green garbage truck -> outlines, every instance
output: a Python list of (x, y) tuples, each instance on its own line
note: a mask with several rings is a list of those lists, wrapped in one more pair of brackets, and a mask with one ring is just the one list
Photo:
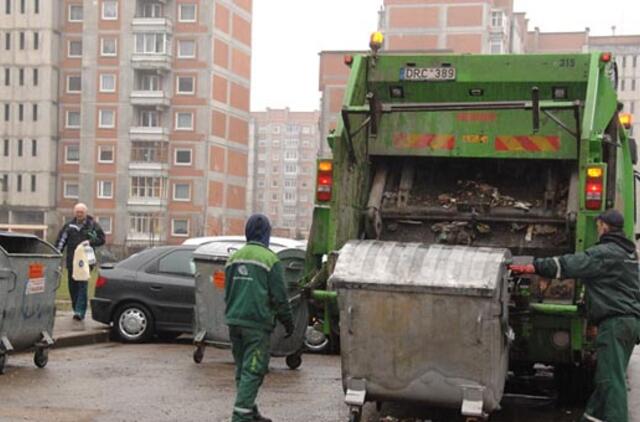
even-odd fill
[[(438, 252), (441, 277), (464, 286), (465, 280), (450, 279), (460, 262), (454, 248), (466, 248), (460, 256), (473, 256), (473, 249), (499, 251), (485, 256), (505, 256), (504, 263), (493, 260), (488, 265), (500, 265), (584, 250), (598, 241), (594, 220), (604, 209), (615, 208), (624, 213), (626, 235), (634, 236), (636, 213), (634, 165), (637, 161), (636, 142), (628, 136), (628, 118), (616, 96), (617, 68), (610, 53), (531, 55), (478, 55), (377, 53), (374, 49), (371, 53), (344, 57), (351, 70), (338, 125), (328, 138), (333, 158), (318, 161), (316, 199), (306, 261), (306, 281), (314, 305), (315, 345), (339, 348), (341, 336), (351, 335), (351, 324), (339, 323), (346, 313), (355, 320), (369, 314), (340, 306), (340, 289), (331, 281), (336, 265), (348, 276), (350, 266), (362, 271), (360, 262), (341, 262), (341, 252), (350, 241), (371, 242), (373, 246), (352, 245), (343, 260), (363, 260), (375, 250), (378, 257), (399, 252), (402, 244), (441, 245), (453, 248), (449, 253)], [(569, 398), (585, 395), (595, 358), (592, 344), (595, 334), (584, 315), (584, 287), (579, 280), (548, 280), (536, 276), (516, 277), (506, 274), (505, 306), (497, 310), (504, 319), (509, 370), (516, 374), (532, 373), (535, 363), (551, 366), (560, 391)], [(342, 373), (348, 396), (356, 393), (349, 386), (350, 374)], [(423, 264), (408, 259), (405, 263), (420, 272)], [(389, 283), (399, 288), (393, 272), (386, 272)], [(424, 313), (406, 308), (406, 314), (424, 317)], [(366, 273), (359, 286), (368, 289)], [(455, 293), (441, 290), (442, 299)], [(394, 365), (398, 362), (375, 362), (380, 365)], [(367, 400), (380, 398), (367, 392)], [(396, 246), (384, 249), (387, 241)]]

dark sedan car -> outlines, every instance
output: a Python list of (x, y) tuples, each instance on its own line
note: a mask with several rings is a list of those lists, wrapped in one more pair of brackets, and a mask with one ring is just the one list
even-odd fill
[(180, 333), (192, 332), (193, 309), (195, 301), (195, 292), (193, 252), (197, 246), (193, 245), (155, 247), (144, 250), (116, 264), (104, 264), (100, 266), (94, 297), (91, 301), (92, 316), (94, 320), (112, 325), (114, 334), (120, 339), (126, 342), (141, 342), (149, 339), (155, 334), (167, 338), (177, 337)]

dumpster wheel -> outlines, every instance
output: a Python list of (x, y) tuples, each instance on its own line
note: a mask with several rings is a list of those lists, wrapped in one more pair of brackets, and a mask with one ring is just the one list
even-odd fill
[(198, 364), (202, 362), (203, 359), (205, 346), (203, 345), (198, 345), (194, 351), (193, 354), (193, 358), (194, 362)]
[(7, 354), (5, 353), (0, 353), (0, 375), (4, 374), (5, 372), (5, 367), (7, 360)]
[(351, 406), (349, 412), (349, 418), (348, 422), (360, 422), (361, 420), (362, 412), (362, 408), (357, 406)]
[(301, 366), (302, 362), (302, 356), (298, 353), (299, 354), (295, 354), (286, 356), (285, 361), (289, 369), (293, 370), (297, 369)]
[(44, 348), (37, 348), (34, 354), (34, 364), (39, 368), (43, 368), (47, 365), (48, 361), (48, 349)]

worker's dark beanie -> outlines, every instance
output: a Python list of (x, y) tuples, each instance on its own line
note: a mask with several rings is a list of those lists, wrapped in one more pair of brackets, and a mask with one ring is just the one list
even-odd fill
[(245, 233), (247, 241), (252, 241), (261, 243), (266, 247), (268, 247), (270, 242), (271, 226), (268, 218), (262, 214), (253, 214), (248, 220), (245, 227)]
[(624, 225), (624, 218), (620, 212), (614, 209), (609, 209), (604, 212), (596, 218), (609, 225), (613, 229), (622, 229)]

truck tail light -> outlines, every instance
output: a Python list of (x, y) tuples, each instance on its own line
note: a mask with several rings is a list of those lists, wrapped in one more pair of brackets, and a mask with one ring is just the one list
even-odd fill
[(604, 193), (604, 169), (601, 167), (589, 167), (587, 170), (587, 175), (585, 187), (585, 208), (588, 210), (599, 210), (602, 208)]
[(316, 196), (317, 202), (329, 202), (332, 198), (333, 172), (333, 165), (332, 161), (326, 160), (322, 160), (318, 162), (317, 177)]
[(107, 283), (107, 279), (105, 277), (101, 276), (99, 276), (96, 281), (95, 288), (100, 288), (104, 287)]
[(630, 129), (632, 125), (633, 121), (633, 115), (630, 113), (619, 113), (619, 120), (622, 126), (626, 129)]

